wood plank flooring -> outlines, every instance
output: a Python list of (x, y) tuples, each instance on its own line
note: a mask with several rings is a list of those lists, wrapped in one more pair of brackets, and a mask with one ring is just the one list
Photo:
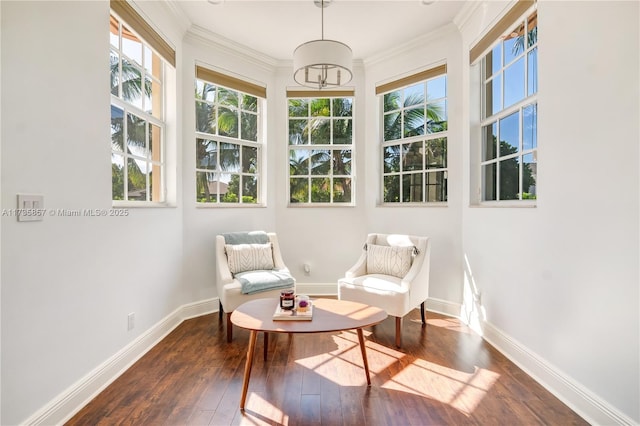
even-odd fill
[(415, 310), (403, 320), (403, 349), (394, 348), (395, 323), (392, 317), (365, 332), (372, 387), (367, 387), (356, 332), (346, 332), (302, 335), (270, 334), (267, 361), (262, 361), (263, 337), (258, 338), (245, 412), (239, 411), (239, 405), (249, 332), (234, 327), (234, 340), (230, 345), (216, 313), (185, 321), (73, 417), (66, 425), (350, 425), (587, 425), (585, 421), (459, 321), (427, 311), (427, 325), (422, 327), (419, 310)]

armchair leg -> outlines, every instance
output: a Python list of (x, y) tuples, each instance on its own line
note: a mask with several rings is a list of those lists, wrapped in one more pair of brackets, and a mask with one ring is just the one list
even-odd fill
[(219, 302), (219, 319), (220, 323), (222, 321), (223, 313), (223, 309), (220, 299)]
[(426, 324), (425, 315), (425, 302), (422, 302), (420, 306), (421, 314), (421, 319), (423, 324)]
[(401, 343), (402, 337), (401, 339), (402, 327), (402, 317), (396, 317), (395, 320), (396, 329), (395, 336), (395, 341), (396, 347), (400, 348), (401, 347)]
[(230, 318), (231, 317), (231, 313), (226, 313), (226, 321), (227, 337), (227, 341), (229, 344), (232, 340), (232, 324)]

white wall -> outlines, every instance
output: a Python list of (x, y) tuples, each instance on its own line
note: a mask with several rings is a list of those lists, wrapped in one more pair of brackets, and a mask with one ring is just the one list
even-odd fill
[[(193, 97), (185, 95), (193, 92), (192, 82), (187, 78), (183, 83), (184, 98), (183, 103), (184, 120), (183, 143), (184, 171), (183, 177), (184, 219), (185, 278), (196, 299), (215, 296), (213, 255), (214, 247), (213, 240), (217, 233), (237, 230), (258, 229), (272, 230), (278, 233), (284, 259), (299, 283), (308, 287), (336, 293), (336, 282), (357, 259), (368, 232), (412, 233), (433, 236), (432, 291), (434, 297), (459, 303), (461, 299), (462, 277), (460, 265), (461, 240), (460, 233), (460, 184), (458, 179), (450, 187), (451, 200), (448, 207), (394, 209), (377, 207), (380, 148), (376, 128), (369, 123), (377, 121), (377, 100), (369, 86), (377, 80), (365, 79), (365, 68), (368, 76), (371, 71), (357, 61), (354, 78), (350, 84), (356, 92), (355, 106), (356, 206), (348, 207), (289, 206), (286, 193), (288, 162), (286, 88), (295, 86), (289, 64), (276, 66), (263, 62), (255, 52), (240, 55), (236, 52), (229, 52), (227, 46), (204, 41), (198, 36), (188, 35), (184, 47), (184, 69), (187, 76), (196, 62), (266, 85), (268, 94), (267, 110), (268, 132), (266, 147), (268, 153), (267, 168), (268, 205), (264, 208), (211, 208), (195, 207), (195, 176), (193, 170), (195, 158)], [(446, 60), (451, 64), (450, 79), (459, 79), (459, 37), (453, 26), (440, 34), (442, 38), (433, 50), (422, 47), (420, 59), (400, 60), (392, 67), (373, 66), (376, 77), (389, 79), (408, 69), (428, 66), (435, 61)], [(450, 166), (454, 173), (459, 173), (461, 129), (450, 131), (454, 146), (450, 150)], [(450, 88), (450, 112), (454, 124), (459, 108), (460, 89), (453, 84)], [(304, 263), (311, 265), (311, 273), (305, 274), (303, 268)]]
[[(1, 260), (0, 263), (0, 335), (2, 328), (2, 287)], [(0, 131), (0, 189), (2, 180), (1, 175), (1, 163), (2, 141), (2, 135)], [(2, 59), (0, 54), (0, 93), (2, 93)], [(0, 422), (2, 418), (2, 389), (0, 385)], [(2, 364), (2, 343), (0, 337), (0, 367)], [(0, 123), (2, 123), (2, 106), (0, 101)], [(0, 22), (2, 22), (2, 9), (0, 6)], [(0, 47), (2, 44), (2, 33), (0, 30)], [(2, 383), (2, 378), (1, 367), (0, 370), (0, 384)], [(0, 242), (1, 240), (1, 227), (0, 225)], [(1, 245), (0, 243), (0, 260), (1, 258)]]
[[(599, 401), (636, 423), (640, 421), (639, 346), (639, 224), (638, 123), (639, 63), (638, 2), (560, 2), (542, 1), (538, 3), (539, 19), (539, 197), (536, 209), (464, 208), (464, 250), (486, 314), (486, 326), (503, 333), (567, 377), (577, 389), (583, 389)], [(485, 1), (464, 27), (464, 44), (467, 48), (505, 5)], [(479, 143), (472, 127), (470, 144)]]
[[(2, 217), (1, 227), (2, 337), (2, 424), (18, 424), (178, 307), (188, 301), (182, 286), (181, 210), (177, 208), (131, 209), (129, 217), (47, 217), (41, 222), (17, 222), (15, 217)], [(41, 193), (47, 209), (107, 209), (111, 207), (109, 105), (108, 34), (109, 2), (1, 2), (2, 108), (2, 209), (15, 208), (17, 193)], [(136, 328), (127, 332), (127, 315), (136, 312)]]
[[(272, 67), (247, 55), (234, 54), (224, 46), (193, 35), (188, 35), (183, 45), (183, 64), (185, 77), (181, 83), (183, 97), (182, 108), (184, 127), (182, 132), (183, 178), (182, 190), (184, 202), (183, 237), (185, 268), (183, 278), (190, 292), (190, 300), (195, 301), (216, 297), (215, 280), (215, 236), (220, 233), (237, 231), (254, 230), (276, 231), (275, 218), (275, 191), (270, 190), (274, 185), (274, 174), (270, 173), (265, 177), (268, 190), (266, 207), (242, 207), (196, 206), (195, 175), (196, 156), (194, 83), (196, 63), (203, 66), (266, 86), (268, 95), (274, 91)], [(264, 170), (277, 170), (276, 148), (272, 147), (275, 131), (274, 126), (267, 126), (267, 159)], [(267, 115), (263, 118), (271, 123), (275, 108), (271, 107), (269, 98), (266, 108)]]
[[(431, 243), (430, 297), (458, 304), (462, 301), (461, 224), (462, 188), (462, 147), (463, 139), (461, 115), (461, 63), (460, 59), (461, 41), (459, 33), (454, 25), (450, 25), (400, 46), (395, 51), (378, 57), (367, 65), (365, 94), (367, 112), (363, 123), (366, 143), (364, 180), (366, 181), (365, 194), (367, 232), (402, 233), (429, 236)], [(375, 86), (443, 63), (447, 64), (447, 102), (449, 125), (447, 146), (448, 150), (448, 201), (445, 206), (408, 207), (404, 206), (383, 207), (379, 205), (380, 195), (381, 156), (379, 133), (380, 120), (378, 99), (375, 95)]]
[[(176, 160), (177, 208), (131, 209), (129, 218), (47, 218), (41, 223), (20, 223), (3, 216), (1, 229), (2, 425), (21, 422), (182, 304), (214, 298), (214, 236), (221, 232), (244, 229), (276, 230), (287, 263), (301, 284), (333, 284), (356, 259), (367, 232), (404, 232), (432, 236), (431, 297), (456, 305), (463, 301), (465, 257), (481, 293), (488, 325), (505, 333), (629, 418), (638, 421), (638, 254), (638, 3), (540, 2), (540, 198), (537, 209), (490, 209), (469, 207), (469, 94), (466, 49), (503, 10), (505, 3), (483, 2), (462, 25), (462, 35), (450, 26), (357, 66), (353, 84), (356, 91), (357, 206), (333, 208), (287, 208), (286, 86), (293, 85), (289, 67), (240, 54), (192, 35), (184, 38), (158, 2), (139, 2), (151, 19), (178, 49), (178, 110)], [(2, 208), (13, 208), (17, 192), (43, 193), (46, 208), (110, 208), (109, 97), (102, 89), (108, 80), (107, 37), (108, 1), (94, 2), (1, 2), (2, 163)], [(267, 208), (199, 208), (195, 206), (193, 71), (196, 60), (268, 86)], [(380, 169), (376, 84), (443, 61), (448, 65), (449, 137), (449, 201), (446, 207), (391, 208), (378, 206)], [(137, 328), (126, 332), (126, 315), (136, 311)], [(311, 263), (311, 275), (303, 274), (302, 263)]]
[[(364, 71), (361, 63), (356, 62), (354, 66), (354, 76), (349, 85), (354, 89), (355, 97), (353, 109), (354, 113), (354, 149), (356, 206), (344, 206), (318, 207), (308, 206), (288, 206), (287, 192), (288, 164), (287, 108), (286, 89), (297, 87), (292, 77), (292, 65), (277, 69), (277, 91), (275, 95), (275, 114), (277, 149), (276, 188), (282, 188), (276, 191), (277, 228), (282, 240), (281, 246), (283, 257), (300, 284), (325, 284), (327, 290), (337, 294), (337, 282), (358, 258), (367, 232), (365, 217), (367, 212), (364, 194), (370, 183), (367, 179), (366, 168), (364, 162), (368, 147), (364, 122), (366, 107), (364, 93)], [(307, 262), (311, 269), (309, 274), (304, 273), (303, 266)]]

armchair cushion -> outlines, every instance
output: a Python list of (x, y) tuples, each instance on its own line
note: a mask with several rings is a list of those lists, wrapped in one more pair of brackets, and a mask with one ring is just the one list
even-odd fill
[(225, 248), (229, 270), (234, 275), (241, 272), (259, 270), (270, 270), (274, 268), (274, 265), (271, 242), (264, 244), (236, 244), (234, 245), (226, 244)]
[(242, 294), (251, 294), (276, 289), (290, 288), (294, 285), (295, 281), (291, 275), (287, 271), (269, 270), (252, 270), (250, 271), (242, 272), (237, 274), (236, 278), (241, 284), (241, 290)]
[(403, 278), (408, 272), (411, 266), (413, 257), (414, 250), (414, 246), (386, 246), (367, 244), (367, 274), (380, 274)]
[(339, 282), (340, 299), (351, 300), (379, 307), (385, 310), (389, 315), (398, 316), (407, 311), (408, 297), (410, 291), (408, 287), (403, 285), (402, 280), (396, 277), (380, 274), (373, 274), (350, 278), (342, 278)]

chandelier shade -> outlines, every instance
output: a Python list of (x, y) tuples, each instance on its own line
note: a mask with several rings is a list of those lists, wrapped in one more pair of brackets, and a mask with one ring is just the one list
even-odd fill
[(350, 82), (352, 78), (352, 50), (345, 44), (337, 41), (329, 40), (315, 40), (304, 43), (295, 49), (293, 57), (294, 79), (297, 83), (304, 86), (322, 89), (327, 88), (339, 87)]
[(321, 8), (321, 39), (314, 40), (298, 45), (293, 54), (293, 62), (294, 80), (300, 85), (318, 89), (333, 88), (348, 84), (353, 77), (352, 68), (353, 61), (351, 48), (345, 44), (337, 41), (324, 39), (324, 8), (330, 4), (332, 0), (314, 0), (315, 5)]

